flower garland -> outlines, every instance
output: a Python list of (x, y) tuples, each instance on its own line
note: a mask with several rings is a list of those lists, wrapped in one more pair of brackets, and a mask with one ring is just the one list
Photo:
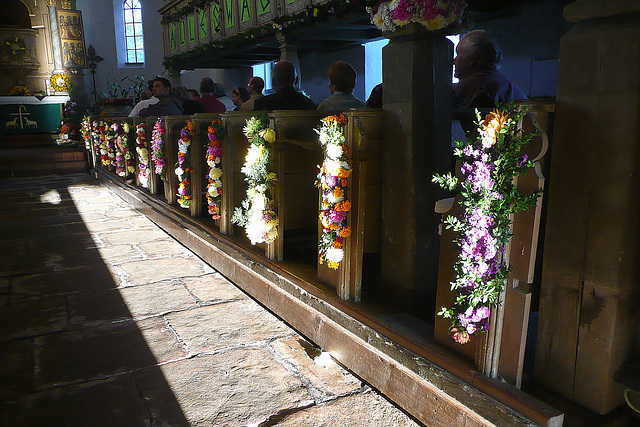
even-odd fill
[(138, 181), (143, 188), (148, 188), (149, 184), (149, 152), (146, 146), (146, 128), (144, 123), (139, 123), (136, 127), (136, 148), (138, 163), (138, 167), (139, 171), (138, 176)]
[(223, 125), (220, 119), (212, 120), (211, 126), (208, 127), (208, 135), (207, 162), (209, 169), (207, 176), (208, 180), (207, 191), (206, 195), (208, 202), (208, 211), (214, 220), (220, 219), (220, 208), (222, 192), (222, 183), (221, 178), (223, 174), (221, 160), (222, 155), (221, 142), (223, 130)]
[[(281, 16), (274, 16), (273, 20), (264, 24), (249, 28), (236, 34), (214, 41), (198, 45), (193, 49), (165, 58), (163, 64), (167, 69), (179, 67), (203, 57), (219, 55), (223, 50), (236, 51), (241, 46), (245, 44), (255, 45), (257, 39), (274, 36), (277, 32), (286, 33), (296, 31), (301, 28), (310, 27), (339, 17), (341, 18), (350, 14), (361, 14), (367, 6), (375, 6), (378, 0), (328, 0), (318, 4), (310, 5), (293, 13), (286, 15), (280, 15), (284, 12), (278, 7), (276, 13)], [(180, 21), (185, 16), (192, 14), (194, 10), (203, 8), (201, 0), (192, 0), (184, 7), (171, 12), (163, 13), (162, 24), (167, 24)], [(212, 3), (212, 0), (203, 3)]]
[(176, 164), (175, 174), (177, 175), (180, 182), (178, 189), (178, 204), (185, 209), (190, 207), (192, 198), (190, 180), (190, 173), (194, 171), (190, 164), (190, 157), (189, 148), (191, 144), (191, 137), (195, 134), (193, 123), (188, 119), (185, 126), (181, 131), (181, 136), (178, 142), (178, 160)]
[(488, 330), (491, 305), (497, 304), (511, 268), (502, 260), (506, 245), (511, 235), (511, 214), (534, 206), (542, 190), (537, 191), (530, 195), (520, 194), (514, 186), (513, 178), (535, 164), (519, 153), (521, 147), (531, 141), (532, 135), (523, 136), (516, 126), (526, 112), (511, 105), (505, 111), (494, 111), (483, 118), (477, 113), (480, 138), (467, 144), (459, 143), (453, 155), (461, 161), (461, 180), (450, 174), (434, 176), (433, 181), (450, 190), (460, 190), (462, 211), (460, 219), (450, 216), (446, 219), (447, 227), (458, 233), (456, 242), (461, 248), (461, 252), (455, 264), (456, 279), (451, 284), (451, 288), (459, 293), (454, 299), (452, 308), (444, 308), (437, 314), (452, 319), (451, 331), (455, 341), (462, 344), (467, 343), (475, 332)]
[(100, 125), (98, 121), (94, 120), (92, 123), (91, 137), (93, 144), (95, 159), (95, 163), (97, 166), (99, 162), (101, 162), (102, 155), (101, 148), (102, 141), (101, 136)]
[(371, 22), (382, 31), (394, 31), (399, 27), (412, 23), (417, 23), (423, 26), (430, 31), (436, 31), (451, 26), (459, 26), (462, 24), (464, 11), (467, 3), (463, 0), (385, 0), (379, 2), (374, 8), (368, 7), (367, 10), (371, 16)]
[(164, 135), (166, 131), (164, 124), (164, 117), (160, 117), (156, 122), (152, 131), (151, 152), (151, 158), (154, 164), (155, 173), (160, 176), (163, 181), (166, 181), (166, 161), (164, 149)]
[(337, 269), (344, 256), (343, 244), (345, 238), (351, 235), (351, 228), (347, 226), (347, 219), (348, 213), (351, 209), (351, 202), (347, 197), (348, 183), (347, 179), (350, 175), (352, 162), (345, 145), (344, 128), (347, 122), (345, 116), (341, 114), (337, 116), (328, 116), (323, 119), (321, 127), (315, 131), (319, 134), (319, 140), (324, 152), (324, 160), (316, 184), (321, 191), (322, 200), (319, 218), (323, 228), (319, 243), (319, 261), (321, 265), (326, 258), (328, 268)]
[(131, 163), (132, 156), (131, 155), (129, 136), (130, 128), (128, 122), (117, 122), (112, 125), (112, 128), (117, 135), (118, 142), (115, 147), (116, 153), (116, 173), (118, 176), (125, 177), (131, 173), (135, 172), (135, 168)]
[(231, 221), (235, 224), (244, 227), (247, 236), (253, 245), (264, 242), (271, 243), (277, 236), (277, 228), (279, 221), (272, 202), (271, 189), (277, 181), (276, 173), (268, 172), (270, 146), (276, 139), (275, 131), (267, 127), (269, 121), (266, 116), (260, 117), (253, 117), (247, 120), (244, 133), (250, 143), (244, 164), (241, 170), (245, 175), (245, 180), (248, 184), (247, 197), (242, 203), (242, 207), (236, 207)]
[(112, 125), (106, 122), (101, 121), (98, 128), (99, 136), (99, 145), (102, 164), (103, 166), (108, 167), (114, 164), (116, 156), (115, 153), (115, 139), (116, 135), (114, 129), (112, 129)]
[(82, 138), (85, 143), (85, 147), (87, 151), (91, 151), (92, 141), (92, 128), (91, 121), (89, 116), (84, 116), (81, 125), (81, 130), (80, 128)]

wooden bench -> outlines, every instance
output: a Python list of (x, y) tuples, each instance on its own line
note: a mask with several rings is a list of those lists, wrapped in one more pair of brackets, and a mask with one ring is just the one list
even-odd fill
[[(359, 109), (345, 112), (347, 123), (345, 131), (345, 141), (353, 162), (349, 188), (349, 198), (351, 202), (351, 210), (347, 224), (352, 230), (351, 236), (346, 239), (343, 247), (345, 255), (337, 270), (330, 269), (326, 263), (317, 263), (318, 279), (336, 289), (337, 296), (343, 299), (361, 300), (361, 295), (364, 253), (380, 252), (381, 202), (381, 168), (380, 147), (382, 131), (382, 111), (377, 109)], [(319, 234), (323, 228), (318, 222)]]
[[(434, 334), (435, 340), (456, 353), (475, 361), (480, 371), (491, 377), (500, 377), (519, 388), (523, 374), (524, 353), (528, 327), (538, 239), (544, 194), (538, 200), (535, 208), (519, 212), (513, 216), (512, 230), (513, 236), (506, 249), (506, 259), (513, 268), (501, 298), (502, 304), (492, 314), (490, 331), (481, 335), (472, 335), (469, 343), (461, 345), (454, 342), (449, 331), (451, 320), (436, 315)], [(536, 166), (515, 180), (518, 190), (524, 194), (530, 194), (544, 187), (544, 158), (549, 146), (549, 128), (553, 111), (553, 104), (522, 102), (529, 108), (529, 112), (518, 126), (526, 133), (537, 133), (531, 143), (523, 147), (522, 154), (527, 154), (529, 159), (536, 162)], [(436, 312), (441, 306), (450, 307), (455, 293), (450, 288), (450, 283), (456, 278), (453, 268), (461, 249), (454, 243), (455, 233), (442, 225), (436, 305)], [(459, 195), (454, 198), (441, 201), (436, 205), (436, 212), (443, 214), (443, 219), (448, 216), (460, 217)], [(459, 168), (456, 168), (459, 177)]]
[(318, 173), (318, 166), (322, 164), (323, 156), (322, 148), (318, 142), (318, 134), (313, 130), (320, 127), (321, 119), (328, 114), (313, 110), (311, 111), (277, 111), (269, 113), (270, 127), (275, 130), (277, 139), (273, 145), (271, 165), (273, 171), (277, 174), (278, 182), (273, 194), (280, 223), (277, 238), (267, 246), (266, 253), (268, 258), (282, 261), (284, 253), (284, 233), (288, 230), (311, 230), (315, 233), (318, 222), (318, 193), (314, 183)]
[(182, 130), (185, 126), (187, 120), (191, 120), (193, 116), (187, 115), (174, 115), (165, 117), (165, 142), (164, 146), (167, 163), (167, 167), (165, 189), (165, 197), (168, 204), (173, 205), (177, 204), (178, 178), (175, 172), (176, 164), (178, 160), (178, 141)]

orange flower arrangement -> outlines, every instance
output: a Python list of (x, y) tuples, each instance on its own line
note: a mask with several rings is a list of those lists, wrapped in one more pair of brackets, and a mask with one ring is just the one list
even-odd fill
[(351, 228), (347, 226), (348, 220), (348, 213), (351, 209), (351, 202), (347, 199), (348, 185), (348, 178), (351, 174), (351, 161), (349, 157), (347, 148), (344, 143), (344, 127), (347, 121), (344, 115), (324, 117), (321, 129), (315, 130), (319, 135), (319, 139), (324, 151), (324, 160), (320, 170), (316, 184), (320, 188), (322, 198), (319, 218), (323, 229), (319, 244), (319, 264), (326, 262), (329, 268), (337, 269), (344, 256), (344, 238), (351, 236)]

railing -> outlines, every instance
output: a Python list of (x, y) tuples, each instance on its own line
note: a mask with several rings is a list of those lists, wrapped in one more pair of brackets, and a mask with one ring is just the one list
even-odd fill
[(327, 3), (327, 0), (213, 0), (198, 8), (190, 7), (190, 1), (185, 0), (178, 2), (172, 2), (158, 11), (163, 15), (165, 48), (165, 57), (191, 50), (200, 45), (221, 40), (258, 27), (266, 26), (270, 28), (275, 19), (285, 16), (289, 16), (302, 11), (307, 7)]

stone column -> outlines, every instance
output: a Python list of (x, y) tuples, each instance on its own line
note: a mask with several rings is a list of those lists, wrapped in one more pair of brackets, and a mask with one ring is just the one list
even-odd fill
[(385, 293), (400, 306), (422, 313), (423, 317), (433, 317), (437, 279), (439, 244), (437, 229), (440, 219), (434, 211), (435, 202), (443, 196), (442, 191), (431, 180), (433, 174), (447, 172), (451, 164), (451, 112), (452, 106), (451, 75), (453, 51), (452, 43), (443, 35), (436, 35), (413, 23), (394, 33), (384, 34), (392, 40), (383, 50), (383, 87), (384, 137), (382, 146), (382, 173), (383, 178), (382, 201), (382, 276)]
[(169, 69), (169, 79), (172, 88), (182, 86), (181, 79), (181, 70), (171, 69)]
[(51, 35), (51, 43), (53, 55), (54, 67), (54, 73), (63, 71), (62, 54), (61, 49), (60, 38), (58, 30), (58, 25), (56, 12), (55, 1), (53, 0), (47, 0), (47, 6), (49, 18), (49, 24)]
[(598, 413), (607, 413), (623, 401), (622, 388), (612, 380), (618, 369), (633, 354), (634, 336), (638, 323), (638, 296), (640, 284), (640, 217), (639, 210), (640, 128), (637, 124), (640, 110), (640, 2), (625, 0), (580, 0), (566, 6), (565, 18), (577, 24), (561, 39), (559, 78), (549, 191), (541, 291), (539, 329), (535, 371), (536, 380)]
[(294, 65), (298, 79), (294, 85), (296, 89), (300, 90), (301, 86), (302, 80), (300, 69), (298, 52), (298, 48), (280, 32), (276, 32), (276, 40), (278, 41), (281, 54), (280, 56), (280, 60), (285, 60), (290, 62)]

